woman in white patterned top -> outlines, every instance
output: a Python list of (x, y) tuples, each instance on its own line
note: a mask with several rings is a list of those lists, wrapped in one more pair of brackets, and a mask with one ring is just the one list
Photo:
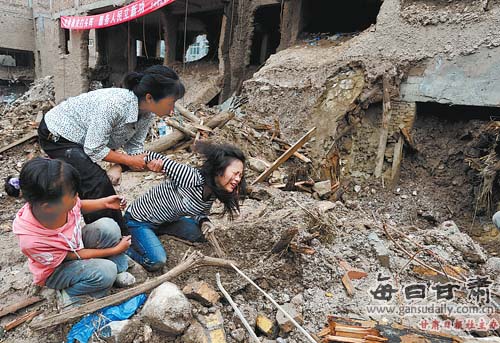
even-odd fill
[[(50, 110), (44, 117), (38, 129), (40, 145), (49, 157), (63, 160), (76, 168), (81, 175), (81, 185), (78, 192), (81, 199), (96, 199), (116, 194), (112, 183), (118, 183), (123, 169), (142, 170), (147, 169), (143, 152), (144, 142), (155, 115), (162, 117), (170, 115), (174, 108), (175, 101), (183, 96), (185, 91), (184, 87), (175, 71), (165, 66), (152, 66), (141, 73), (133, 72), (126, 75), (124, 79), (124, 88), (109, 88), (96, 90), (70, 98)], [(110, 217), (118, 223), (124, 235), (129, 232), (120, 210), (107, 210), (87, 214), (84, 221), (91, 223), (103, 217)], [(95, 162), (106, 161), (115, 164), (107, 173)], [(126, 153), (121, 153), (115, 150), (122, 148)]]

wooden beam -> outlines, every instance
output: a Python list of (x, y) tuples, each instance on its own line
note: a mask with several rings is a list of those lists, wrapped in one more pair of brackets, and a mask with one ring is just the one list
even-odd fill
[[(144, 149), (150, 151), (160, 152), (164, 151), (172, 147), (186, 138), (185, 134), (179, 131), (175, 131), (153, 142), (148, 144)], [(205, 125), (212, 129), (219, 128), (223, 126), (230, 120), (234, 117), (234, 113), (230, 112), (221, 112), (210, 119)]]
[(42, 313), (42, 311), (40, 310), (34, 310), (36, 311), (29, 312), (20, 316), (3, 326), (4, 331), (8, 331), (11, 330), (27, 321), (31, 320), (32, 319), (38, 315)]
[(383, 105), (382, 126), (380, 132), (379, 143), (376, 158), (376, 165), (374, 173), (375, 177), (378, 178), (382, 175), (383, 166), (384, 162), (386, 146), (387, 144), (388, 128), (391, 117), (391, 109), (389, 83), (389, 78), (386, 76), (384, 76), (383, 81)]
[(311, 138), (316, 131), (316, 126), (310, 130), (302, 137), (292, 146), (286, 151), (268, 168), (255, 180), (251, 183), (253, 185), (264, 180), (275, 170), (283, 163), (287, 160)]
[(178, 112), (187, 119), (194, 123), (200, 123), (201, 120), (192, 112), (180, 104), (178, 103), (175, 104), (175, 110), (176, 108)]
[(401, 134), (399, 136), (398, 142), (395, 144), (392, 164), (391, 177), (391, 183), (392, 187), (395, 187), (399, 180), (400, 172), (401, 165), (403, 157), (403, 145), (404, 140)]
[(4, 316), (12, 313), (31, 305), (41, 301), (45, 299), (44, 298), (38, 297), (30, 297), (24, 299), (0, 308), (0, 318)]
[(0, 148), (0, 153), (2, 153), (8, 150), (25, 142), (29, 140), (38, 136), (37, 131), (36, 131), (29, 133), (17, 140), (12, 143)]
[(196, 135), (196, 133), (189, 129), (188, 125), (182, 125), (178, 122), (174, 120), (170, 119), (166, 119), (164, 120), (166, 124), (181, 132), (186, 136), (194, 138)]
[(72, 308), (57, 314), (51, 315), (44, 318), (37, 318), (37, 320), (31, 323), (31, 327), (35, 330), (43, 329), (67, 322), (80, 317), (97, 311), (108, 306), (115, 305), (139, 294), (149, 291), (187, 271), (197, 267), (206, 266), (212, 266), (229, 268), (233, 266), (236, 262), (217, 258), (207, 257), (196, 251), (190, 255), (179, 264), (166, 273), (151, 280), (145, 282), (139, 285), (108, 296), (103, 298), (94, 300), (78, 307)]

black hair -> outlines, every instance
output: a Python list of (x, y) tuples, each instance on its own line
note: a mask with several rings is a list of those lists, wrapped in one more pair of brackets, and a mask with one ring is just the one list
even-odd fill
[(46, 202), (51, 203), (57, 202), (67, 193), (75, 195), (80, 185), (80, 176), (77, 170), (69, 164), (60, 160), (37, 157), (25, 163), (20, 172), (20, 185), (22, 194), (25, 200), (31, 204), (41, 204)]
[(14, 177), (10, 174), (5, 180), (4, 188), (7, 194), (12, 197), (19, 197), (20, 195), (19, 178)]
[(159, 65), (155, 65), (148, 68), (143, 72), (131, 72), (125, 75), (123, 82), (124, 87), (134, 92), (134, 94), (138, 97), (139, 101), (143, 100), (148, 92), (153, 97), (154, 101), (158, 101), (166, 97), (173, 97), (177, 100), (183, 97), (185, 93), (185, 88), (175, 71), (167, 66)]
[(235, 214), (239, 213), (240, 208), (239, 204), (240, 198), (242, 201), (246, 194), (246, 182), (244, 174), (241, 176), (241, 180), (237, 188), (231, 193), (226, 191), (216, 184), (215, 177), (223, 175), (228, 165), (235, 160), (240, 160), (245, 165), (246, 158), (243, 152), (239, 149), (231, 145), (225, 144), (215, 144), (199, 141), (195, 145), (194, 150), (199, 153), (204, 157), (204, 162), (200, 170), (205, 179), (207, 185), (211, 190), (217, 199), (223, 203), (224, 207), (222, 215), (227, 214), (231, 221)]

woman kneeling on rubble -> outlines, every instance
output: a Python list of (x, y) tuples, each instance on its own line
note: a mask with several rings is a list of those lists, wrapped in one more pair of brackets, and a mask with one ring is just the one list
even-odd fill
[(178, 163), (162, 155), (150, 151), (145, 158), (150, 170), (165, 173), (168, 178), (161, 184), (152, 188), (132, 203), (124, 214), (133, 240), (127, 254), (149, 271), (157, 271), (165, 265), (167, 259), (167, 255), (158, 235), (169, 234), (192, 242), (205, 241), (205, 235), (216, 228), (207, 217), (214, 201), (218, 199), (225, 206), (222, 215), (227, 214), (231, 220), (239, 211), (239, 199), (245, 194), (246, 186), (244, 171), (245, 157), (241, 150), (231, 145), (220, 145), (198, 142), (194, 149), (204, 157), (204, 162), (200, 169), (193, 168), (187, 165)]
[[(108, 88), (92, 91), (66, 100), (49, 111), (40, 124), (38, 132), (41, 147), (49, 157), (62, 160), (70, 164), (78, 170), (81, 176), (81, 185), (77, 191), (81, 199), (96, 199), (116, 194), (112, 184), (119, 184), (123, 168), (137, 171), (146, 169), (144, 146), (145, 139), (154, 119), (154, 114), (161, 117), (170, 115), (174, 108), (175, 101), (183, 96), (185, 91), (184, 87), (175, 71), (165, 66), (156, 65), (146, 69), (143, 73), (129, 72), (124, 79), (124, 88)], [(87, 225), (103, 217), (110, 217), (118, 223), (123, 235), (128, 232), (122, 213), (117, 210), (104, 210), (84, 215)], [(106, 172), (95, 162), (106, 161), (116, 164)], [(121, 147), (126, 153), (116, 152)]]

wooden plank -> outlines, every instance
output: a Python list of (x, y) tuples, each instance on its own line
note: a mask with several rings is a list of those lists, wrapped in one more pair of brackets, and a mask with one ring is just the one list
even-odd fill
[(341, 279), (344, 286), (349, 296), (352, 296), (354, 293), (354, 288), (352, 284), (351, 280), (348, 275), (348, 273), (345, 273)]
[(25, 142), (33, 138), (37, 137), (37, 130), (26, 135), (10, 144), (0, 148), (0, 153), (2, 153), (8, 150)]
[(403, 157), (403, 138), (401, 134), (394, 148), (394, 152), (393, 157), (391, 175), (391, 183), (392, 187), (395, 187), (399, 180), (400, 174), (400, 170)]
[(18, 317), (12, 321), (6, 324), (3, 328), (6, 332), (7, 331), (11, 330), (27, 321), (28, 321), (32, 319), (38, 315), (42, 313), (42, 311), (41, 310), (37, 310), (35, 311), (29, 312), (25, 314)]
[(346, 337), (342, 337), (330, 335), (326, 336), (325, 335), (325, 339), (330, 342), (335, 342), (354, 343), (364, 343), (366, 342), (365, 339), (355, 338)]
[(313, 135), (316, 131), (316, 126), (310, 130), (285, 152), (268, 168), (255, 180), (251, 183), (253, 185), (264, 180), (283, 163), (289, 159), (293, 154), (295, 152), (307, 142)]
[(386, 146), (387, 144), (388, 128), (391, 117), (391, 111), (389, 83), (389, 78), (384, 75), (383, 82), (383, 105), (382, 126), (380, 132), (379, 143), (376, 158), (376, 165), (374, 174), (377, 179), (382, 175)]
[(38, 297), (30, 297), (20, 301), (16, 301), (16, 302), (0, 308), (0, 318), (4, 316), (12, 313), (31, 305), (41, 301), (45, 299), (44, 298)]

